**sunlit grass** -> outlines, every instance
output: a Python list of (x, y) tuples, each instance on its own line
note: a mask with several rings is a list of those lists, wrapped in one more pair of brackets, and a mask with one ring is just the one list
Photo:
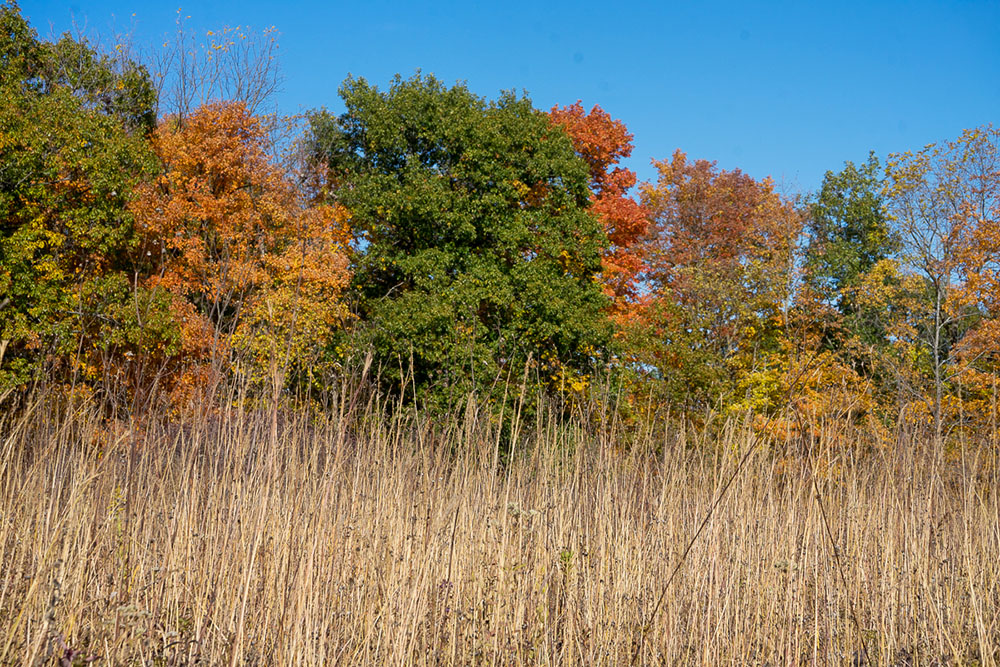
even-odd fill
[[(665, 581), (741, 454), (756, 441), (733, 424), (718, 441), (693, 440), (676, 431), (654, 437), (547, 416), (523, 425), (511, 465), (497, 465), (500, 436), (476, 409), (446, 420), (373, 405), (322, 421), (293, 413), (275, 423), (269, 414), (237, 409), (139, 428), (101, 421), (92, 411), (55, 410), (43, 400), (18, 418), (3, 421), (0, 481), (0, 664), (74, 664), (96, 656), (98, 664), (628, 664), (635, 655), (639, 664), (857, 664), (866, 645), (870, 665), (996, 664), (1000, 657), (1000, 529), (996, 449), (956, 450), (937, 456), (920, 442), (905, 442), (894, 452), (820, 452), (791, 456), (757, 445), (653, 614)], [(819, 489), (845, 569), (841, 582), (814, 490)]]

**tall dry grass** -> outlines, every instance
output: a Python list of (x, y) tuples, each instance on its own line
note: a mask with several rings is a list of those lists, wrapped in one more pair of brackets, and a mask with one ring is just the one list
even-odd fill
[[(0, 486), (0, 664), (143, 664), (548, 664), (764, 664), (995, 665), (1000, 659), (1000, 521), (996, 449), (963, 449), (940, 454), (912, 439), (890, 452), (815, 451), (811, 456), (782, 457), (733, 424), (714, 442), (679, 432), (656, 436), (547, 417), (523, 425), (509, 465), (498, 464), (499, 434), (474, 407), (449, 420), (374, 404), (326, 419), (291, 413), (276, 423), (269, 414), (231, 408), (200, 418), (134, 428), (106, 423), (93, 410), (58, 408), (43, 400), (2, 423)], [(755, 448), (668, 588), (664, 583), (746, 448)], [(818, 490), (843, 567), (842, 578), (824, 525)]]

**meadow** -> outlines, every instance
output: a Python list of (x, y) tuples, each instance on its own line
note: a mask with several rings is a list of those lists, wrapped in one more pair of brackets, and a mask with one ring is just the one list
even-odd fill
[(0, 490), (0, 663), (80, 665), (294, 664), (715, 665), (996, 665), (1000, 656), (1000, 514), (997, 448), (961, 445), (941, 452), (923, 434), (900, 431), (897, 445), (886, 450), (843, 447), (847, 425), (829, 426), (808, 444), (768, 441), (737, 421), (696, 428), (639, 428), (599, 414), (570, 416), (551, 408), (515, 423), (509, 453), (494, 419), (471, 400), (460, 414), (432, 416), (373, 397), (322, 415), (231, 407), (154, 423), (112, 421), (98, 411), (42, 397), (2, 422)]

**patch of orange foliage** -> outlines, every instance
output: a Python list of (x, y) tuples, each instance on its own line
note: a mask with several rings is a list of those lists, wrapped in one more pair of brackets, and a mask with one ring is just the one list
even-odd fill
[[(200, 389), (217, 380), (211, 369), (225, 368), (236, 341), (254, 341), (261, 347), (260, 335), (293, 336), (292, 330), (298, 325), (314, 336), (322, 335), (345, 315), (339, 296), (349, 280), (347, 245), (349, 235), (347, 211), (324, 205), (313, 205), (293, 178), (276, 164), (267, 150), (267, 129), (262, 119), (248, 112), (243, 102), (206, 105), (183, 119), (169, 118), (161, 123), (151, 141), (164, 168), (156, 179), (142, 186), (132, 208), (142, 240), (143, 256), (148, 263), (144, 287), (173, 294), (173, 311), (180, 325), (184, 370), (170, 381), (181, 398), (194, 399)], [(280, 342), (272, 341), (262, 346), (276, 351)], [(326, 326), (308, 328), (317, 319)]]
[(562, 127), (572, 141), (576, 152), (590, 166), (590, 183), (592, 207), (607, 233), (610, 244), (603, 258), (602, 278), (605, 292), (614, 299), (613, 317), (625, 309), (627, 303), (637, 297), (637, 279), (643, 268), (642, 256), (636, 251), (636, 243), (646, 233), (648, 226), (648, 210), (627, 193), (636, 183), (636, 174), (631, 170), (617, 166), (621, 160), (631, 155), (633, 136), (621, 121), (614, 119), (597, 105), (587, 114), (579, 102), (562, 108), (555, 107), (549, 112), (552, 122)]

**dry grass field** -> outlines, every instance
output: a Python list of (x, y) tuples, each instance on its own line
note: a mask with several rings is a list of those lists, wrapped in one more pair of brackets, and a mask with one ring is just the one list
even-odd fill
[[(758, 442), (734, 423), (712, 442), (683, 432), (652, 435), (546, 417), (523, 424), (509, 466), (498, 462), (498, 434), (474, 409), (449, 421), (375, 405), (323, 420), (234, 409), (142, 429), (103, 421), (90, 411), (58, 409), (43, 401), (0, 424), (0, 664), (215, 665), (571, 665), (996, 665), (1000, 659), (1000, 509), (997, 449), (955, 448), (937, 454), (913, 437), (890, 451), (857, 453), (815, 447), (813, 454), (789, 456)], [(751, 452), (671, 581), (680, 558), (745, 453)]]

